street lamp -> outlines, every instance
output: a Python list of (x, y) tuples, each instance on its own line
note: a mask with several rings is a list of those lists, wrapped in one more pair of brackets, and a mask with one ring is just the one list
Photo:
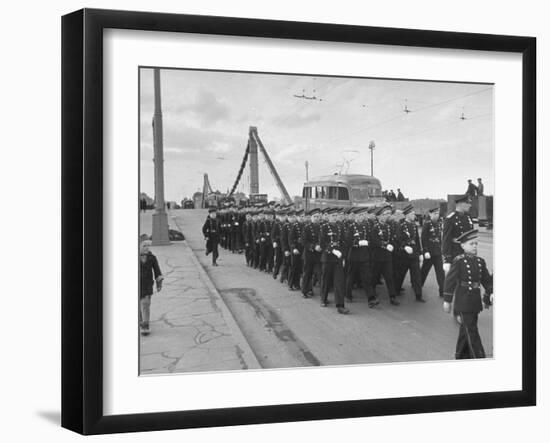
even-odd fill
[(368, 148), (371, 152), (371, 176), (374, 176), (373, 171), (373, 152), (376, 146), (374, 141), (372, 139), (369, 144)]

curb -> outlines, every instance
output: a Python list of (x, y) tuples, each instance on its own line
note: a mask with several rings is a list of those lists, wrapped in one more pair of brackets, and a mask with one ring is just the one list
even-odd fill
[(260, 369), (262, 368), (259, 362), (231, 312), (227, 306), (221, 295), (216, 288), (207, 272), (199, 261), (191, 247), (188, 244), (186, 240), (179, 242), (180, 243), (189, 250), (193, 262), (199, 273), (201, 279), (206, 285), (209, 291), (216, 296), (219, 301), (218, 305), (236, 343), (242, 352), (242, 358), (247, 366), (247, 369)]

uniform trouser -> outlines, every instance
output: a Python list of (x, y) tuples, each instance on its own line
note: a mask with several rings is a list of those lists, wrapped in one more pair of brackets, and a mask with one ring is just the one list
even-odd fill
[(329, 289), (332, 283), (334, 287), (334, 294), (336, 307), (344, 307), (345, 283), (345, 272), (342, 263), (339, 259), (338, 262), (324, 262), (321, 264), (322, 270), (321, 293), (321, 303), (327, 303)]
[(254, 243), (253, 248), (253, 261), (252, 259), (253, 266), (255, 269), (259, 266), (260, 260), (260, 244), (258, 243)]
[(439, 295), (442, 296), (444, 287), (445, 274), (443, 268), (443, 263), (441, 255), (433, 255), (428, 259), (424, 259), (421, 269), (421, 282), (423, 287), (432, 266), (433, 265), (435, 272), (439, 290)]
[(233, 231), (231, 237), (231, 241), (232, 249), (231, 247), (232, 252), (236, 252), (240, 250), (242, 250), (242, 236), (240, 232), (238, 231)]
[(288, 281), (290, 267), (291, 263), (291, 257), (286, 255), (285, 256), (283, 252), (282, 264), (280, 281), (284, 283), (287, 279)]
[(259, 269), (261, 270), (265, 270), (266, 268), (267, 260), (268, 246), (266, 241), (265, 240), (262, 242), (260, 242), (259, 251)]
[(302, 270), (302, 259), (300, 253), (296, 254), (291, 253), (290, 260), (290, 268), (288, 278), (288, 284), (290, 288), (300, 288), (300, 281)]
[(401, 288), (405, 277), (408, 271), (410, 273), (410, 278), (412, 287), (417, 298), (420, 298), (422, 295), (422, 286), (420, 273), (419, 256), (404, 256), (400, 259), (396, 275), (395, 288)]
[(350, 300), (352, 297), (352, 291), (354, 282), (358, 280), (360, 281), (365, 291), (368, 300), (375, 298), (373, 287), (372, 273), (371, 264), (367, 261), (348, 261), (346, 277), (346, 295)]
[(212, 258), (212, 262), (213, 264), (216, 263), (217, 259), (219, 256), (218, 246), (218, 242), (217, 241), (213, 241), (211, 242)]
[(151, 295), (147, 295), (139, 298), (139, 322), (140, 326), (147, 326), (148, 328), (150, 317), (150, 313)]
[(271, 242), (269, 242), (267, 246), (267, 250), (266, 255), (267, 253), (266, 262), (266, 269), (268, 272), (272, 272), (274, 265), (274, 249)]
[(396, 294), (394, 283), (394, 276), (392, 260), (380, 261), (375, 260), (372, 265), (374, 267), (372, 268), (373, 286), (379, 279), (383, 275), (386, 286), (388, 294), (390, 298), (395, 298)]
[(314, 275), (318, 275), (320, 271), (320, 264), (313, 254), (314, 253), (306, 253), (304, 258), (303, 265), (302, 282), (301, 286), (303, 294), (308, 294), (309, 292), (313, 292), (313, 279)]
[(461, 323), (457, 342), (455, 355), (456, 359), (485, 358), (485, 353), (478, 330), (478, 313), (466, 312), (457, 312), (458, 315), (461, 319)]
[(276, 278), (281, 268), (283, 260), (283, 254), (281, 249), (279, 246), (273, 249), (274, 253), (273, 252), (274, 260), (273, 273), (273, 277)]
[(253, 249), (251, 245), (250, 244), (246, 244), (245, 247), (245, 256), (246, 264), (249, 266), (253, 265), (252, 264), (252, 253)]

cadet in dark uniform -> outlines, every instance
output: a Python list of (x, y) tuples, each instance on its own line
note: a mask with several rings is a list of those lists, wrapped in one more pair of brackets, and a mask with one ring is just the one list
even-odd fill
[(421, 279), (423, 287), (432, 265), (434, 268), (439, 289), (439, 296), (443, 297), (445, 273), (443, 269), (441, 242), (442, 229), (441, 222), (439, 217), (440, 211), (439, 207), (429, 210), (430, 219), (424, 222), (422, 227), (421, 242), (423, 250), (424, 259), (421, 270)]
[(445, 279), (443, 310), (448, 313), (451, 311), (451, 304), (454, 297), (454, 309), (460, 320), (460, 328), (455, 355), (456, 359), (485, 358), (485, 353), (478, 330), (478, 315), (483, 310), (481, 291), (481, 284), (485, 290), (483, 303), (487, 309), (492, 305), (493, 279), (487, 268), (485, 260), (477, 256), (477, 235), (478, 231), (474, 229), (465, 233), (455, 240), (460, 243), (464, 253), (456, 256)]
[(394, 277), (392, 261), (392, 253), (394, 249), (392, 238), (391, 226), (387, 222), (392, 210), (390, 204), (382, 207), (376, 212), (378, 219), (374, 222), (371, 237), (373, 272), (373, 284), (376, 284), (381, 275), (383, 275), (390, 301), (391, 304), (397, 306), (400, 304), (396, 299), (396, 293), (394, 283)]
[(321, 251), (321, 247), (319, 243), (320, 225), (320, 209), (312, 209), (307, 213), (311, 218), (309, 222), (305, 225), (302, 231), (302, 238), (301, 242), (303, 246), (303, 269), (301, 289), (303, 297), (306, 298), (313, 295), (313, 276), (316, 275), (318, 280), (320, 275)]
[(283, 223), (281, 229), (281, 245), (283, 256), (282, 266), (281, 273), (280, 282), (283, 283), (288, 280), (289, 271), (291, 262), (289, 245), (288, 236), (291, 229), (291, 225), (290, 218), (295, 216), (295, 210), (288, 210), (286, 213), (286, 219)]
[(406, 218), (399, 223), (399, 244), (400, 266), (397, 272), (397, 279), (395, 283), (395, 288), (401, 288), (403, 282), (407, 272), (409, 272), (411, 282), (415, 295), (416, 302), (425, 302), (422, 296), (422, 287), (421, 280), (419, 259), (421, 252), (420, 240), (416, 223), (416, 216), (413, 205), (409, 205), (402, 210)]
[(288, 279), (288, 285), (291, 290), (300, 290), (300, 280), (302, 269), (302, 246), (300, 242), (302, 235), (302, 227), (298, 217), (302, 214), (303, 210), (298, 210), (295, 217), (291, 217), (290, 229), (288, 233), (288, 246), (290, 254), (290, 269)]
[(336, 222), (336, 210), (328, 211), (329, 217), (329, 222), (322, 225), (320, 230), (319, 241), (322, 251), (321, 261), (322, 269), (321, 296), (321, 306), (328, 306), (328, 292), (332, 282), (334, 289), (337, 312), (341, 314), (348, 314), (349, 310), (345, 306), (345, 283), (344, 260), (346, 256), (345, 245), (345, 233), (342, 225)]
[(284, 221), (284, 213), (282, 210), (278, 210), (276, 214), (276, 219), (272, 226), (271, 237), (273, 250), (274, 262), (272, 277), (276, 279), (278, 275), (281, 268), (283, 259), (282, 242), (281, 236), (282, 234), (282, 228)]
[(364, 215), (368, 210), (368, 208), (360, 208), (353, 211), (355, 219), (348, 224), (346, 232), (346, 239), (348, 251), (346, 269), (346, 295), (348, 299), (352, 300), (352, 291), (354, 282), (359, 279), (366, 294), (370, 309), (380, 303), (374, 293), (372, 282), (371, 255), (368, 247), (371, 231), (369, 223)]
[(252, 256), (253, 246), (252, 246), (254, 242), (253, 237), (253, 228), (252, 213), (247, 211), (244, 222), (242, 225), (242, 232), (244, 244), (245, 252), (245, 258), (247, 266), (252, 266), (252, 261), (253, 257)]
[(475, 228), (472, 220), (468, 213), (471, 206), (471, 201), (468, 195), (464, 195), (455, 200), (456, 206), (455, 211), (447, 215), (444, 221), (443, 228), (442, 249), (444, 265), (444, 271), (448, 272), (451, 264), (456, 256), (464, 252), (456, 239), (466, 232)]
[(206, 256), (212, 251), (212, 262), (213, 266), (218, 266), (217, 263), (218, 255), (219, 257), (218, 247), (220, 236), (220, 224), (216, 217), (217, 217), (217, 212), (215, 208), (212, 208), (208, 210), (209, 214), (202, 228), (202, 231), (206, 241)]

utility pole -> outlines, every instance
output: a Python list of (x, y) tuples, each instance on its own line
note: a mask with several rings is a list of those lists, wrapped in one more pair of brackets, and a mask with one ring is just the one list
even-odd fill
[(373, 152), (376, 146), (374, 141), (373, 140), (369, 142), (369, 147), (368, 147), (371, 153), (370, 158), (371, 156), (371, 176), (374, 176), (373, 169)]
[(306, 182), (310, 181), (309, 180), (308, 176), (308, 172), (309, 164), (307, 160), (305, 162), (306, 178)]
[(168, 231), (168, 222), (164, 198), (163, 147), (163, 127), (161, 103), (161, 93), (160, 72), (159, 68), (154, 68), (154, 107), (153, 126), (154, 148), (154, 166), (155, 188), (155, 211), (152, 216), (153, 217), (152, 230), (152, 245), (166, 245), (170, 243)]

